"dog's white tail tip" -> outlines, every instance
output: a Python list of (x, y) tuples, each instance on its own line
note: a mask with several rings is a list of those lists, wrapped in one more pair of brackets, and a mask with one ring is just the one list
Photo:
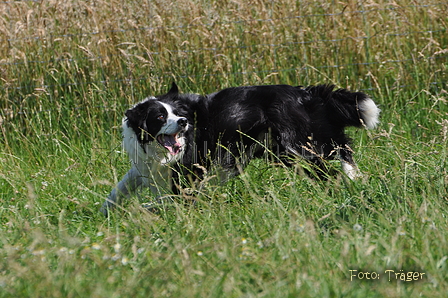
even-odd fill
[(370, 98), (368, 98), (359, 103), (359, 108), (361, 115), (363, 121), (367, 128), (368, 129), (374, 129), (379, 123), (379, 115), (381, 111), (377, 106), (374, 101)]

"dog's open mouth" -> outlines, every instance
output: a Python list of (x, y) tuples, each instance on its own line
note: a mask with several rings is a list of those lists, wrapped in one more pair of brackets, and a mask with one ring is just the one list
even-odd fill
[(175, 155), (182, 151), (182, 147), (178, 140), (178, 135), (177, 133), (172, 135), (162, 134), (157, 136), (157, 141), (164, 147), (168, 150), (171, 155)]

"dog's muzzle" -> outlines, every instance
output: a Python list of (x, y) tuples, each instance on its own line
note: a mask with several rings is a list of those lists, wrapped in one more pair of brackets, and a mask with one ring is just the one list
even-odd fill
[(179, 139), (186, 130), (188, 124), (188, 120), (184, 117), (182, 117), (177, 120), (176, 125), (177, 123), (177, 128), (174, 133), (170, 134), (164, 134), (166, 133), (159, 134), (156, 138), (159, 143), (168, 150), (171, 155), (176, 155), (182, 151), (182, 146), (180, 142), (179, 143)]

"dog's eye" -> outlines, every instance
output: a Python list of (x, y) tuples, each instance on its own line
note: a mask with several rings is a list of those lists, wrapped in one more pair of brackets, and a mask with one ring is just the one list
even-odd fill
[(165, 118), (165, 116), (164, 115), (160, 115), (156, 118), (159, 120), (163, 121)]

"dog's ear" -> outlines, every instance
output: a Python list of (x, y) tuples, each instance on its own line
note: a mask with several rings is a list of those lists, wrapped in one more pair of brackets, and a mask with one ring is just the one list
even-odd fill
[(125, 113), (125, 115), (130, 123), (134, 124), (135, 126), (139, 126), (143, 123), (146, 118), (148, 109), (147, 105), (145, 103), (147, 102), (143, 102), (143, 103), (138, 104), (132, 108), (127, 110)]
[(137, 136), (137, 140), (142, 143), (148, 142), (149, 134), (143, 132), (147, 130), (146, 124), (145, 122), (147, 117), (148, 109), (148, 102), (143, 102), (130, 109), (129, 109), (124, 113), (127, 118), (127, 123), (128, 127), (132, 128)]
[(179, 93), (179, 89), (175, 82), (173, 82), (171, 88), (168, 93), (168, 94), (173, 95), (177, 95)]

